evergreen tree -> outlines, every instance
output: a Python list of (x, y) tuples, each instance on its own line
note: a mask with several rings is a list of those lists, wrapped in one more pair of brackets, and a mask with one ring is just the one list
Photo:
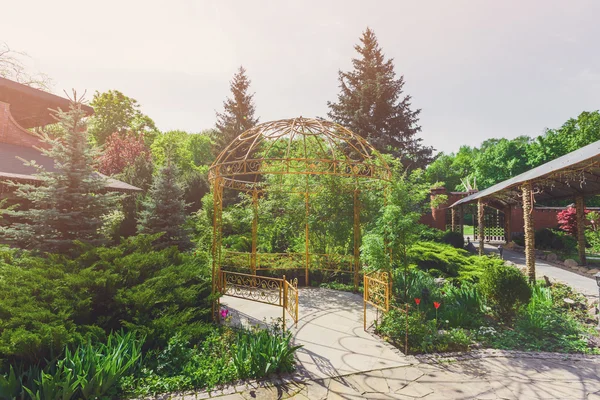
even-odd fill
[(355, 50), (359, 53), (360, 57), (352, 60), (354, 68), (351, 72), (339, 72), (340, 92), (337, 102), (327, 102), (330, 109), (328, 116), (334, 121), (346, 127), (366, 139), (380, 152), (390, 153), (400, 158), (405, 166), (423, 167), (431, 161), (433, 148), (422, 146), (422, 139), (415, 137), (421, 129), (417, 122), (421, 109), (411, 110), (411, 96), (403, 94), (404, 77), (395, 78), (393, 59), (386, 60), (373, 31), (368, 27), (360, 39), (361, 44), (355, 46)]
[(160, 169), (149, 191), (149, 195), (143, 203), (143, 208), (138, 221), (138, 233), (153, 234), (164, 232), (164, 234), (157, 240), (156, 244), (158, 248), (162, 248), (170, 246), (176, 246), (181, 250), (188, 249), (191, 245), (189, 236), (190, 232), (187, 226), (187, 220), (185, 211), (186, 205), (184, 199), (184, 189), (178, 181), (178, 170), (175, 164), (169, 160), (165, 166)]
[(19, 198), (21, 207), (8, 213), (14, 222), (2, 231), (10, 241), (24, 247), (43, 251), (64, 253), (72, 249), (74, 240), (94, 245), (100, 244), (103, 240), (99, 230), (103, 222), (101, 217), (105, 214), (116, 204), (117, 196), (113, 193), (104, 193), (106, 180), (95, 171), (98, 150), (90, 146), (84, 112), (76, 97), (67, 112), (61, 110), (55, 111), (55, 117), (65, 135), (59, 138), (41, 137), (46, 145), (42, 152), (54, 160), (54, 171), (47, 171), (33, 161), (26, 163), (38, 169), (36, 176), (41, 182), (37, 184), (15, 183), (15, 195)]
[(215, 138), (215, 155), (217, 155), (228, 145), (243, 132), (255, 126), (258, 122), (258, 117), (255, 118), (255, 107), (253, 101), (254, 94), (249, 94), (248, 92), (251, 81), (247, 78), (245, 69), (241, 65), (230, 84), (232, 94), (232, 98), (228, 98), (223, 102), (224, 110), (222, 113), (216, 112), (217, 120)]

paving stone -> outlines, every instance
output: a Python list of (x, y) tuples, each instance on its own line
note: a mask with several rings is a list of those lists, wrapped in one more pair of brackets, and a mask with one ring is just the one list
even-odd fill
[(330, 383), (330, 379), (320, 380), (308, 381), (304, 383), (304, 389), (301, 393), (312, 400), (323, 400), (327, 399), (329, 385)]
[(344, 377), (338, 378), (332, 378), (329, 384), (329, 387), (327, 399), (363, 399), (368, 398), (361, 394), (357, 388), (353, 387), (353, 383), (348, 380)]
[(434, 392), (426, 385), (424, 385), (418, 382), (413, 382), (396, 392), (398, 394), (404, 395), (415, 398), (422, 398)]
[(361, 394), (370, 392), (371, 393), (375, 392), (382, 393), (388, 393), (390, 389), (386, 380), (381, 370), (358, 374), (347, 377), (347, 379), (351, 380), (354, 387), (358, 388)]

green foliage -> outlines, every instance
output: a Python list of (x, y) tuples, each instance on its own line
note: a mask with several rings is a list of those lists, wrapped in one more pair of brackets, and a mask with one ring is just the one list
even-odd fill
[(14, 183), (15, 194), (19, 200), (27, 204), (27, 208), (12, 210), (5, 212), (16, 221), (1, 231), (9, 241), (20, 246), (43, 251), (64, 253), (73, 249), (75, 241), (96, 245), (102, 243), (103, 239), (99, 232), (102, 222), (101, 217), (116, 203), (116, 196), (112, 193), (103, 193), (107, 181), (95, 172), (97, 149), (90, 147), (86, 128), (85, 113), (81, 108), (81, 104), (75, 101), (70, 104), (69, 112), (57, 111), (55, 115), (64, 130), (64, 135), (61, 139), (44, 138), (44, 142), (50, 148), (41, 150), (43, 154), (52, 158), (55, 163), (55, 171), (47, 171), (33, 162), (27, 163), (39, 169), (36, 177), (40, 180), (40, 184), (23, 183)]
[(461, 266), (469, 264), (469, 254), (466, 250), (458, 249), (452, 246), (444, 244), (429, 242), (419, 242), (411, 248), (408, 254), (410, 262), (415, 264), (421, 269), (426, 271), (435, 276), (442, 276), (457, 277)]
[(276, 327), (269, 329), (234, 330), (227, 327), (220, 329), (213, 327), (210, 333), (199, 346), (191, 346), (184, 335), (176, 334), (169, 340), (168, 346), (161, 350), (148, 353), (139, 372), (122, 380), (121, 387), (126, 394), (134, 396), (143, 396), (154, 394), (201, 388), (209, 388), (238, 379), (255, 378), (262, 378), (274, 373), (291, 372), (294, 367), (294, 355), (299, 346), (291, 346), (291, 334), (282, 332)]
[(591, 112), (583, 111), (576, 119), (572, 118), (567, 121), (558, 129), (547, 129), (545, 133), (534, 140), (528, 147), (526, 153), (527, 164), (531, 167), (535, 167), (564, 155), (596, 141), (600, 140), (600, 111), (595, 111)]
[(129, 132), (145, 136), (150, 143), (158, 132), (153, 120), (140, 111), (140, 106), (136, 100), (126, 96), (118, 90), (110, 90), (103, 93), (96, 92), (90, 104), (94, 109), (94, 114), (90, 119), (90, 133), (98, 145), (103, 145), (108, 137), (114, 133), (118, 133), (123, 134)]
[(448, 244), (454, 247), (459, 249), (463, 249), (464, 247), (464, 237), (462, 233), (456, 232), (448, 231), (441, 237), (441, 242), (444, 243)]
[(10, 366), (8, 376), (0, 374), (0, 397), (9, 399), (26, 397), (37, 400), (71, 399), (75, 398), (92, 399), (113, 397), (117, 390), (117, 384), (121, 377), (130, 372), (140, 360), (143, 339), (139, 339), (132, 333), (111, 333), (108, 337), (106, 343), (93, 344), (89, 341), (79, 346), (71, 352), (67, 347), (63, 356), (48, 363), (43, 369), (32, 367), (27, 370), (20, 370)]
[(535, 240), (536, 248), (546, 250), (561, 251), (559, 252), (571, 253), (577, 250), (577, 240), (572, 236), (563, 231), (545, 228), (535, 232)]
[(258, 378), (278, 372), (291, 372), (294, 368), (294, 353), (303, 346), (291, 346), (291, 339), (292, 337), (290, 332), (285, 333), (280, 331), (270, 332), (266, 330), (258, 330), (254, 332), (239, 332), (237, 337), (235, 349), (232, 359), (237, 371), (238, 377), (243, 379), (250, 378)]
[(522, 306), (527, 304), (531, 296), (531, 290), (524, 275), (515, 267), (504, 265), (496, 265), (485, 270), (480, 281), (480, 289), (487, 302), (503, 321), (507, 322), (511, 320), (517, 310)]
[(441, 243), (443, 238), (446, 233), (445, 231), (434, 228), (425, 225), (421, 225), (421, 230), (419, 236), (419, 241), (436, 242)]
[(331, 119), (366, 139), (381, 153), (391, 153), (402, 159), (402, 163), (407, 167), (423, 167), (431, 161), (432, 148), (423, 146), (422, 140), (416, 136), (421, 130), (418, 121), (420, 110), (411, 110), (410, 96), (403, 94), (404, 76), (397, 77), (394, 68), (393, 59), (386, 60), (373, 31), (367, 27), (355, 49), (360, 57), (352, 60), (354, 69), (348, 72), (339, 71), (340, 91), (337, 102), (328, 102), (329, 111), (328, 115)]
[[(432, 319), (426, 319), (425, 314), (420, 312), (409, 312), (408, 323), (408, 344), (410, 353), (423, 353), (457, 351), (467, 351), (472, 341), (468, 332), (461, 328), (453, 328), (446, 330), (439, 330), (436, 321)], [(405, 334), (406, 318), (405, 314), (396, 310), (392, 310), (384, 315), (382, 323), (379, 328), (379, 332), (392, 342), (402, 347), (405, 339)]]
[(151, 187), (147, 198), (143, 203), (143, 209), (139, 216), (138, 233), (151, 234), (162, 233), (155, 244), (159, 248), (164, 248), (170, 246), (177, 246), (180, 250), (189, 249), (191, 246), (190, 235), (190, 230), (187, 226), (187, 218), (185, 210), (185, 203), (183, 198), (184, 192), (182, 187), (178, 181), (178, 171), (175, 164), (169, 163), (158, 171), (158, 175)]
[(173, 248), (157, 251), (151, 245), (157, 236), (140, 236), (124, 240), (119, 246), (87, 249), (74, 259), (61, 256), (37, 257), (23, 251), (0, 249), (0, 349), (0, 358), (13, 362), (37, 363), (55, 357), (64, 347), (80, 344), (87, 337), (103, 339), (104, 333), (124, 327), (139, 331), (149, 337), (148, 345), (164, 345), (174, 331), (181, 331), (189, 337), (200, 338), (206, 335), (206, 322), (209, 312), (210, 275), (207, 254), (201, 253), (196, 255), (182, 254)]

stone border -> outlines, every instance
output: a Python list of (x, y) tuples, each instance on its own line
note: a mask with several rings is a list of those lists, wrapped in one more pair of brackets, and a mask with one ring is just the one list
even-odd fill
[(492, 358), (520, 358), (552, 360), (573, 361), (585, 360), (594, 362), (600, 364), (600, 355), (593, 355), (577, 353), (538, 352), (531, 352), (512, 350), (487, 349), (475, 350), (468, 352), (438, 353), (421, 354), (414, 357), (422, 363), (441, 363), (451, 361), (465, 361), (477, 359)]

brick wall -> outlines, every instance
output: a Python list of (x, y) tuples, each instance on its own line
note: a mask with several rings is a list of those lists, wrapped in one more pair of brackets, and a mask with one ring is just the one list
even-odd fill
[(28, 131), (19, 126), (14, 120), (10, 112), (10, 105), (6, 103), (0, 102), (0, 143), (6, 143), (29, 147), (39, 147), (43, 145), (40, 140)]

